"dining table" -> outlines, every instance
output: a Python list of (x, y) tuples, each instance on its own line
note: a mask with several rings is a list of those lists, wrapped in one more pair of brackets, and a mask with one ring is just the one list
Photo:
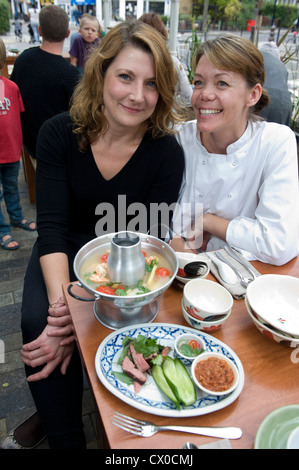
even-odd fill
[[(242, 436), (238, 439), (230, 439), (229, 444), (232, 449), (254, 449), (255, 437), (261, 424), (268, 414), (281, 407), (299, 403), (299, 346), (290, 347), (277, 343), (263, 334), (257, 329), (248, 313), (243, 299), (234, 300), (231, 315), (220, 329), (208, 333), (214, 338), (222, 342), (234, 351), (242, 364), (244, 372), (244, 384), (241, 392), (233, 402), (222, 408), (209, 413), (188, 417), (161, 416), (132, 406), (107, 389), (98, 377), (95, 365), (95, 359), (99, 346), (113, 331), (99, 322), (93, 311), (93, 302), (78, 300), (68, 293), (69, 283), (62, 288), (69, 309), (80, 355), (95, 403), (99, 446), (108, 449), (180, 449), (187, 440), (199, 446), (219, 441), (215, 438), (172, 431), (164, 431), (147, 438), (134, 435), (117, 427), (112, 423), (114, 411), (136, 418), (153, 422), (158, 425), (170, 425), (178, 424), (192, 426), (236, 426), (242, 428)], [(157, 323), (180, 325), (184, 327), (190, 327), (183, 318), (181, 302), (184, 289), (174, 281), (168, 289), (158, 297), (158, 313), (152, 324)], [(299, 277), (299, 256), (280, 267), (256, 261), (250, 263), (262, 274), (275, 274)], [(72, 283), (72, 292), (82, 297), (82, 287), (76, 283)], [(217, 282), (210, 271), (207, 279)], [(87, 298), (91, 293), (83, 292)]]

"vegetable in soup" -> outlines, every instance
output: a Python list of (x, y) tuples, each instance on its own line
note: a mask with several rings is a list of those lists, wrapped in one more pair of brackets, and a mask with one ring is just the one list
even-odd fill
[(107, 259), (109, 255), (109, 249), (104, 251), (100, 251), (89, 256), (82, 264), (80, 268), (80, 276), (83, 281), (92, 288), (105, 294), (123, 296), (132, 296), (144, 294), (158, 289), (167, 283), (172, 275), (172, 270), (170, 264), (166, 258), (152, 249), (146, 251), (142, 250), (145, 260), (145, 273), (144, 278), (140, 280), (134, 288), (129, 288), (121, 283), (116, 283), (108, 277), (107, 266)]

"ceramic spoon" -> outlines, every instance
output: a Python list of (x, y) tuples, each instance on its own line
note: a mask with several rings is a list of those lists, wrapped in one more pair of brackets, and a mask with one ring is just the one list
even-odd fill
[(212, 260), (217, 267), (219, 272), (219, 274), (223, 281), (228, 284), (237, 284), (238, 282), (238, 278), (232, 268), (230, 267), (225, 263), (216, 258), (212, 253), (206, 252), (205, 254)]
[(199, 276), (202, 276), (208, 270), (207, 265), (205, 262), (197, 261), (192, 261), (194, 262), (187, 263), (183, 268), (188, 278), (195, 278)]

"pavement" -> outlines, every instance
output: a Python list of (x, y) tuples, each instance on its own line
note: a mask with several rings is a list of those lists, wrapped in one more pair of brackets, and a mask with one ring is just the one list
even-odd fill
[[(12, 234), (21, 245), (19, 249), (12, 251), (7, 251), (0, 248), (0, 441), (8, 433), (36, 410), (27, 384), (20, 352), (22, 345), (20, 322), (23, 281), (32, 247), (36, 239), (36, 232), (31, 232), (18, 228), (12, 228)], [(96, 429), (94, 405), (90, 390), (85, 378), (83, 398), (83, 422), (88, 448), (97, 449)], [(27, 186), (24, 177), (23, 169), (21, 168), (19, 179), (19, 189), (23, 213), (26, 218), (36, 220), (36, 205), (29, 202)], [(46, 449), (49, 447), (46, 440), (37, 449)], [(7, 215), (5, 207), (2, 207), (3, 212)]]

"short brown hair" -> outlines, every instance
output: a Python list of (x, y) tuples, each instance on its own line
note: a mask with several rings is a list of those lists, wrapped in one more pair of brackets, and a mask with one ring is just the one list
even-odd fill
[(69, 18), (66, 12), (61, 8), (56, 5), (45, 5), (41, 10), (39, 14), (39, 22), (42, 38), (50, 42), (60, 42), (64, 40), (68, 35), (69, 29)]
[[(201, 44), (194, 56), (193, 63), (193, 69), (195, 70), (200, 59), (204, 54), (212, 64), (220, 69), (240, 73), (245, 79), (250, 89), (259, 83), (263, 87), (265, 79), (265, 73), (263, 56), (256, 46), (249, 40), (236, 35), (224, 34), (212, 40), (209, 40)], [(263, 88), (262, 94), (258, 102), (249, 111), (250, 118), (253, 119), (255, 114), (259, 114), (261, 110), (269, 104), (270, 99), (265, 89)]]
[(166, 28), (161, 18), (155, 13), (144, 13), (139, 19), (139, 21), (141, 21), (146, 24), (147, 24), (157, 30), (164, 38), (166, 41), (168, 38), (168, 33)]

